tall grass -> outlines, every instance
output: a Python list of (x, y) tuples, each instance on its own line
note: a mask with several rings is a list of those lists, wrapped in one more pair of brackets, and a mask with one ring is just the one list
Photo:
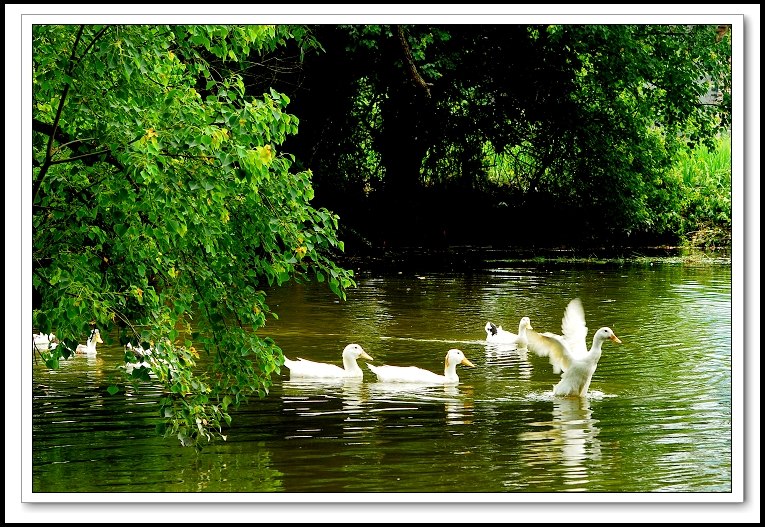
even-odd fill
[(716, 140), (714, 149), (710, 149), (703, 145), (680, 153), (674, 169), (682, 182), (681, 213), (681, 238), (686, 246), (712, 248), (730, 245), (732, 228), (732, 175), (731, 138), (729, 132), (720, 135)]

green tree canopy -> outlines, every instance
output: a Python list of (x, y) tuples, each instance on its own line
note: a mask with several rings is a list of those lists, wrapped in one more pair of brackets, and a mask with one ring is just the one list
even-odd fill
[[(183, 444), (200, 445), (223, 432), (223, 423), (230, 421), (229, 409), (251, 395), (265, 395), (284, 358), (275, 342), (255, 334), (271, 314), (263, 288), (293, 280), (319, 280), (342, 298), (353, 283), (352, 274), (332, 262), (344, 245), (337, 238), (338, 217), (312, 205), (311, 172), (293, 170), (294, 157), (280, 149), (288, 135), (297, 133), (298, 119), (285, 111), (290, 98), (272, 89), (252, 93), (264, 83), (244, 82), (265, 55), (287, 45), (309, 52), (318, 45), (305, 28), (289, 26), (33, 26), (33, 325), (44, 333), (54, 331), (64, 344), (43, 355), (51, 368), (87, 337), (91, 323), (105, 336), (118, 330), (120, 343), (153, 343), (156, 379), (166, 387), (161, 406), (167, 433), (176, 435)], [(133, 377), (148, 379), (146, 368), (135, 368)]]
[[(656, 239), (679, 232), (681, 181), (669, 174), (678, 152), (702, 144), (712, 147), (716, 135), (730, 127), (731, 37), (728, 25), (560, 25), (389, 25), (319, 26), (314, 29), (326, 52), (308, 57), (294, 111), (302, 119), (301, 135), (290, 139), (290, 150), (318, 175), (314, 182), (318, 199), (371, 238), (426, 243), (446, 232), (462, 232), (461, 241), (476, 243), (507, 233), (504, 243), (583, 243), (603, 241), (627, 244), (632, 239)], [(524, 217), (524, 228), (510, 229), (504, 225), (515, 225)], [(479, 229), (493, 224), (497, 230)]]

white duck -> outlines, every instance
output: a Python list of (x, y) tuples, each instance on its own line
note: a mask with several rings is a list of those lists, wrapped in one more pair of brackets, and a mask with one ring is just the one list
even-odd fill
[(529, 317), (522, 317), (519, 324), (518, 335), (503, 329), (501, 326), (497, 326), (491, 322), (487, 322), (485, 327), (486, 335), (486, 341), (489, 343), (504, 344), (516, 344), (518, 348), (523, 349), (527, 347), (528, 341), (526, 333), (528, 329), (533, 329), (531, 325)]
[(342, 354), (343, 360), (343, 368), (336, 365), (311, 361), (300, 358), (296, 360), (290, 360), (285, 355), (284, 364), (290, 371), (290, 377), (313, 378), (363, 378), (363, 372), (357, 363), (357, 358), (363, 358), (367, 360), (374, 360), (357, 344), (349, 344), (344, 349)]
[(95, 327), (91, 332), (91, 333), (85, 345), (81, 344), (78, 345), (75, 351), (76, 354), (90, 356), (94, 356), (97, 354), (96, 347), (96, 343), (104, 343), (100, 335), (100, 331)]
[(40, 334), (33, 334), (33, 344), (36, 349), (41, 350), (55, 349), (58, 344), (58, 340), (54, 333), (46, 334), (38, 333)]
[(580, 299), (576, 298), (568, 304), (562, 322), (562, 336), (547, 332), (543, 333), (528, 332), (528, 348), (538, 355), (548, 357), (556, 374), (562, 372), (561, 379), (553, 388), (553, 394), (557, 396), (585, 397), (602, 352), (602, 343), (608, 339), (616, 343), (622, 342), (609, 327), (602, 327), (594, 335), (591, 347), (588, 351), (586, 342), (587, 330), (583, 308)]
[(458, 349), (451, 349), (446, 353), (445, 362), (444, 375), (440, 375), (424, 369), (413, 366), (404, 367), (384, 365), (378, 366), (366, 365), (378, 376), (378, 381), (385, 382), (417, 383), (440, 384), (450, 384), (455, 385), (459, 383), (459, 379), (456, 370), (457, 364), (463, 364), (470, 367), (475, 367), (464, 355), (462, 351)]
[(146, 349), (140, 345), (134, 346), (129, 341), (125, 347), (126, 351), (132, 352), (138, 360), (140, 362), (125, 362), (125, 369), (128, 374), (131, 374), (134, 369), (145, 367), (150, 370), (149, 376), (154, 376), (153, 372), (151, 371), (155, 362), (154, 358), (151, 357), (153, 350), (152, 346)]

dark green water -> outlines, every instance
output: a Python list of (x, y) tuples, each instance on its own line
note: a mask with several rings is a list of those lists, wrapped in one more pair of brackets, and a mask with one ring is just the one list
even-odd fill
[[(732, 331), (731, 264), (665, 263), (581, 264), (493, 264), (483, 271), (433, 274), (360, 274), (357, 287), (342, 303), (318, 285), (292, 285), (270, 293), (270, 305), (281, 316), (259, 332), (274, 337), (288, 356), (341, 364), (340, 350), (351, 341), (360, 344), (378, 364), (415, 365), (441, 373), (446, 350), (458, 346), (477, 367), (458, 367), (458, 387), (409, 387), (379, 383), (367, 368), (361, 382), (292, 382), (286, 369), (265, 400), (254, 400), (236, 412), (227, 440), (198, 453), (155, 435), (158, 390), (148, 384), (110, 396), (105, 388), (119, 378), (120, 348), (100, 345), (97, 359), (71, 359), (55, 372), (33, 366), (32, 492), (37, 493), (401, 493), (732, 493)], [(565, 305), (574, 297), (582, 297), (590, 336), (599, 327), (609, 325), (624, 344), (607, 343), (585, 400), (552, 398), (551, 389), (558, 379), (544, 357), (486, 346), (483, 327), (488, 319), (515, 332), (521, 316), (529, 316), (536, 331), (559, 331)]]

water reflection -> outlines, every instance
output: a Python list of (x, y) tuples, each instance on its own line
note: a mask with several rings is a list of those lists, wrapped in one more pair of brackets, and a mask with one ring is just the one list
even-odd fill
[(443, 404), (446, 415), (447, 423), (461, 425), (472, 424), (474, 403), (472, 386), (463, 384), (457, 385), (434, 385), (411, 383), (393, 383), (378, 382), (369, 384), (370, 397), (375, 400), (376, 404), (386, 403), (390, 406), (383, 407), (390, 411), (400, 409), (402, 402), (410, 408), (417, 408), (421, 406), (426, 406), (430, 407)]
[[(125, 363), (122, 346), (100, 346), (97, 357), (73, 357), (53, 372), (41, 364), (33, 365), (33, 488), (35, 492), (127, 492), (563, 492), (731, 492), (732, 418), (731, 276), (729, 267), (647, 266), (582, 266), (545, 264), (517, 269), (499, 265), (488, 273), (363, 278), (341, 303), (321, 285), (292, 285), (268, 291), (272, 306), (281, 317), (259, 332), (274, 339), (289, 355), (300, 354), (319, 361), (336, 362), (338, 349), (349, 342), (359, 342), (375, 359), (374, 363), (413, 364), (439, 372), (447, 348), (459, 347), (477, 367), (460, 370), (459, 386), (380, 383), (364, 367), (364, 380), (313, 381), (276, 378), (268, 395), (237, 408), (225, 442), (207, 447), (201, 454), (179, 447), (177, 439), (156, 436), (161, 389), (151, 383), (128, 384), (117, 366)], [(625, 345), (602, 356), (587, 399), (554, 398), (549, 391), (558, 380), (547, 359), (509, 346), (487, 346), (483, 325), (489, 319), (511, 320), (527, 313), (540, 328), (556, 330), (561, 325), (560, 310), (575, 296), (589, 297), (594, 319), (618, 330)], [(114, 382), (121, 391), (112, 397), (105, 389)]]
[(282, 381), (282, 398), (286, 406), (303, 405), (295, 407), (299, 412), (303, 408), (311, 412), (310, 401), (323, 400), (330, 398), (336, 398), (342, 400), (342, 412), (354, 414), (362, 411), (367, 399), (362, 379), (321, 379), (297, 378), (288, 380)]
[(465, 385), (462, 389), (462, 393), (457, 386), (444, 386), (444, 392), (450, 398), (445, 401), (446, 418), (448, 424), (461, 425), (469, 425), (473, 423), (474, 400), (473, 395), (474, 390), (472, 386)]
[(592, 417), (589, 398), (570, 398), (552, 397), (552, 422), (536, 422), (534, 425), (543, 429), (523, 432), (519, 436), (520, 440), (530, 442), (524, 452), (526, 463), (531, 466), (542, 464), (552, 464), (555, 471), (560, 473), (566, 491), (587, 491), (590, 478), (590, 470), (601, 457), (601, 444), (597, 437), (600, 431)]
[(533, 372), (533, 366), (529, 356), (528, 348), (519, 348), (514, 344), (507, 344), (485, 343), (485, 350), (486, 364), (491, 366), (510, 367), (517, 368), (519, 377), (523, 379), (530, 379)]

